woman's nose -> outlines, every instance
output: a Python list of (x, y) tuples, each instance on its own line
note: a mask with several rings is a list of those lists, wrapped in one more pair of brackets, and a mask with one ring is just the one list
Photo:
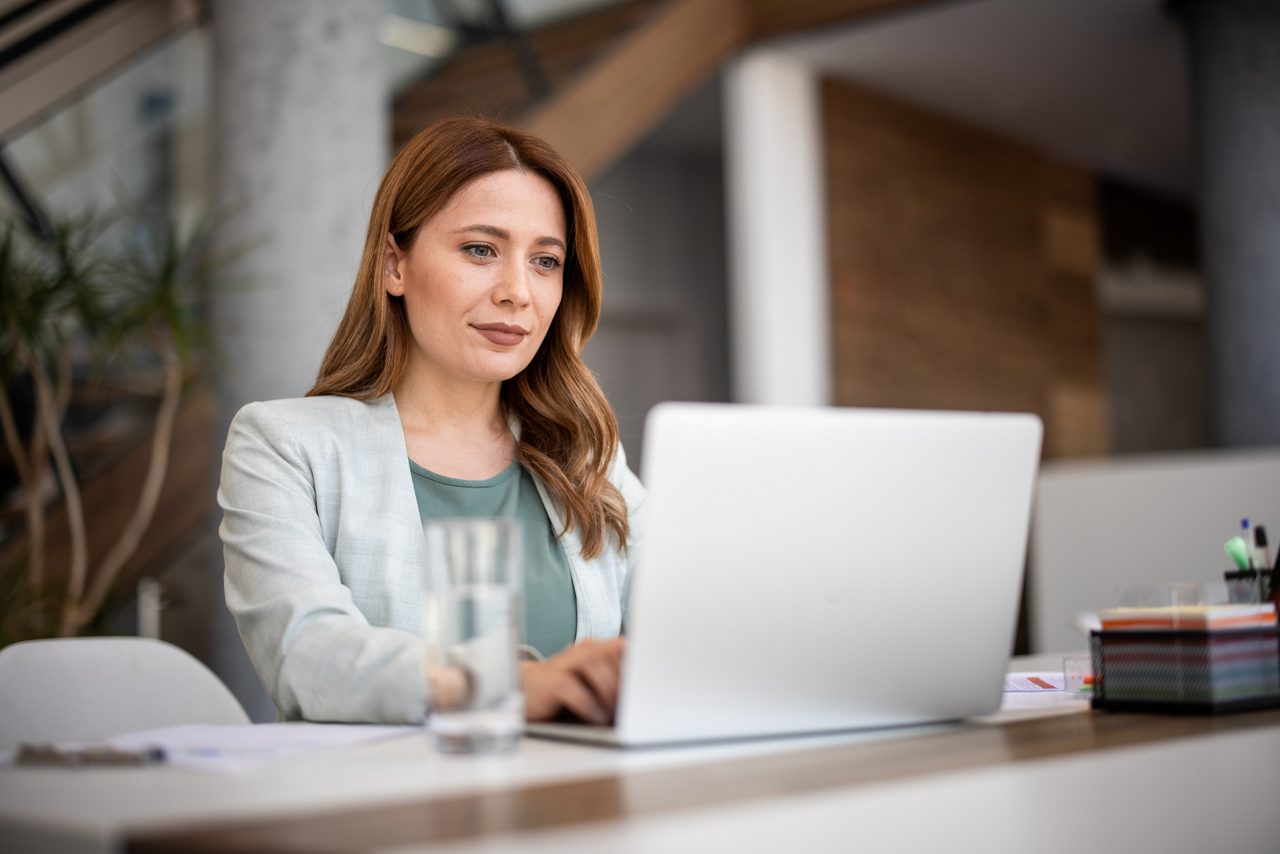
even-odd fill
[(516, 261), (510, 261), (502, 265), (493, 295), (494, 301), (498, 303), (509, 302), (517, 306), (527, 305), (531, 300), (531, 290), (528, 280), (528, 274), (523, 265)]

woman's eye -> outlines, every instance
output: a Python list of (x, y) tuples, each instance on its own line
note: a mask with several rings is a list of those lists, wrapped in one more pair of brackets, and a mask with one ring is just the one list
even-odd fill
[(485, 259), (494, 257), (494, 251), (492, 247), (485, 244), (469, 244), (463, 247), (464, 251), (476, 258)]
[(563, 265), (557, 258), (549, 256), (542, 256), (535, 259), (535, 264), (547, 271), (551, 271), (559, 268)]

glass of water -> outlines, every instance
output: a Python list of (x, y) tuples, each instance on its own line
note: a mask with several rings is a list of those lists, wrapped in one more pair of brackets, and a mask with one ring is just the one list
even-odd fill
[(522, 633), (523, 595), (521, 557), (521, 529), (518, 520), (509, 517), (432, 520), (424, 526), (427, 549), (424, 637), (427, 642), (429, 675), (440, 696), (433, 698), (426, 724), (439, 750), (452, 753), (472, 753), (508, 750), (516, 745), (523, 730), (523, 699), (519, 679), (518, 647)]

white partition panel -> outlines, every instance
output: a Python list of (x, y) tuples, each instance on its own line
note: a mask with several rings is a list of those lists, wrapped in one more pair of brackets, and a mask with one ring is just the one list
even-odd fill
[(1212, 582), (1233, 565), (1221, 548), (1226, 540), (1239, 532), (1242, 517), (1267, 526), (1274, 560), (1276, 540), (1280, 539), (1280, 448), (1140, 456), (1090, 463), (1048, 463), (1042, 468), (1033, 519), (1029, 584), (1031, 647), (1033, 652), (1080, 649), (1087, 641), (1073, 625), (1078, 614), (1114, 605), (1118, 588), (1183, 581)]

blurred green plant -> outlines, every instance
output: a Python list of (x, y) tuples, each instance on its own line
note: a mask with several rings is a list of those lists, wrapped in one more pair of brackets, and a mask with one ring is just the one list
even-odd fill
[[(0, 377), (7, 391), (20, 377), (29, 377), (35, 400), (31, 427), (23, 437), (7, 394), (0, 395), (0, 427), (22, 489), (26, 539), (22, 556), (0, 582), (0, 641), (51, 634), (69, 636), (81, 633), (101, 611), (128, 560), (136, 552), (153, 517), (168, 468), (174, 426), (185, 387), (194, 374), (198, 358), (209, 351), (210, 338), (203, 305), (215, 266), (208, 248), (212, 229), (206, 220), (184, 229), (173, 221), (135, 215), (110, 220), (92, 215), (56, 223), (50, 236), (42, 237), (11, 221), (0, 226)], [(148, 466), (130, 518), (97, 565), (90, 568), (83, 506), (63, 427), (72, 391), (74, 363), (85, 357), (96, 366), (139, 355), (160, 367)], [(46, 564), (46, 474), (49, 460), (67, 513), (70, 556), (64, 583), (50, 584)]]

